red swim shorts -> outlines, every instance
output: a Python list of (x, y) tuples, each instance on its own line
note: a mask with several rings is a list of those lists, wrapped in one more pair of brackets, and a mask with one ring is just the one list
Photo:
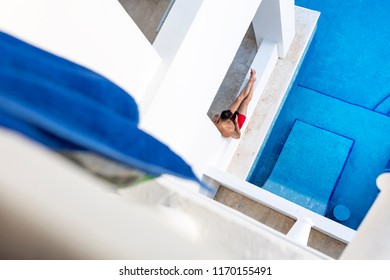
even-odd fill
[(242, 114), (238, 113), (237, 116), (237, 122), (240, 129), (241, 129), (246, 119), (246, 116)]

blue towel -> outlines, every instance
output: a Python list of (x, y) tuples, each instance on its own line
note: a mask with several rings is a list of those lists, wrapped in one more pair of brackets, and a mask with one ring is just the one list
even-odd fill
[(205, 187), (195, 175), (190, 166), (167, 146), (137, 127), (139, 119), (137, 105), (133, 98), (119, 87), (102, 76), (88, 69), (42, 50), (0, 31), (0, 125), (16, 131), (54, 150), (63, 152), (78, 150), (91, 151), (109, 158), (130, 167), (135, 168), (152, 176), (158, 176), (162, 174), (168, 174), (195, 181)]

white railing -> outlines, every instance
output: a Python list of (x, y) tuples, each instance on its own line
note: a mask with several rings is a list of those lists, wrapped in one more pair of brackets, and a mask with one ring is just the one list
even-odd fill
[[(314, 228), (323, 233), (348, 244), (353, 238), (355, 234), (355, 231), (338, 223), (287, 200), (237, 177), (227, 173), (213, 166), (208, 166), (204, 173), (208, 177), (216, 181), (225, 187), (251, 199), (300, 222), (294, 226), (289, 237), (300, 236), (294, 240), (301, 243), (307, 237), (309, 232), (307, 225), (311, 225), (309, 228)], [(299, 227), (298, 234), (294, 233)], [(302, 232), (307, 234), (302, 237)]]

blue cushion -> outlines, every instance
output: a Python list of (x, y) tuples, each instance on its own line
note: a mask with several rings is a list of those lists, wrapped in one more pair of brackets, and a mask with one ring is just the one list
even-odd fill
[(125, 91), (104, 77), (88, 69), (42, 50), (4, 33), (0, 33), (0, 125), (15, 130), (48, 147), (58, 151), (81, 150), (91, 151), (126, 165), (143, 171), (152, 176), (157, 176), (165, 173), (200, 182), (186, 162), (163, 143), (138, 128), (138, 108), (133, 98)]

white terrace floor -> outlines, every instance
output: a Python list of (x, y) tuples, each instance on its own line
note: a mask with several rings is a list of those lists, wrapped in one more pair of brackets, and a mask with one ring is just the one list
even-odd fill
[[(245, 179), (270, 128), (280, 106), (283, 102), (301, 60), (313, 34), (319, 16), (318, 12), (296, 7), (296, 36), (285, 59), (279, 59), (269, 81), (262, 94), (254, 112), (249, 120), (234, 156), (226, 171), (239, 178)], [(257, 51), (253, 30), (250, 25), (234, 60), (208, 112), (209, 117), (225, 108), (234, 99), (246, 76)], [(215, 196), (215, 200), (232, 208), (283, 233), (287, 233), (292, 226), (295, 220), (238, 193), (224, 186), (220, 186)], [(128, 0), (118, 0), (152, 43), (157, 35), (156, 30), (162, 15), (169, 2), (168, 0), (160, 1), (142, 1)], [(346, 244), (312, 228), (309, 238), (308, 246), (337, 259), (343, 251)], [(144, 19), (149, 19), (145, 23)]]

